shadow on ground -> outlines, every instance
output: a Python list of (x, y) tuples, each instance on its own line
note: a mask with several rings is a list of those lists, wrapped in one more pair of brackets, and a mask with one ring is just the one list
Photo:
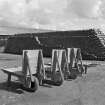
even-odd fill
[(0, 84), (0, 90), (4, 90), (15, 93), (20, 94), (24, 93), (24, 91), (22, 89), (22, 85), (21, 84), (16, 82), (11, 82), (9, 85), (7, 82), (3, 82), (1, 83)]

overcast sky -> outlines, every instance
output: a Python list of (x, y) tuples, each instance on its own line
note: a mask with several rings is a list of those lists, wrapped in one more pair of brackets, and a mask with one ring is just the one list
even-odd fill
[(14, 26), (18, 27), (23, 26), (21, 27), (36, 28), (54, 29), (61, 30), (66, 30), (84, 28), (97, 27), (101, 27), (103, 30), (105, 27), (105, 9), (104, 4), (105, 6), (105, 0), (0, 0), (0, 25), (5, 26)]

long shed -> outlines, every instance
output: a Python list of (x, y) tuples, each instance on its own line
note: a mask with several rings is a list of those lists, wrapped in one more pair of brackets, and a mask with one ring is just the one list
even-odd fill
[(53, 48), (61, 48), (59, 49), (71, 47), (80, 48), (82, 49), (82, 54), (84, 59), (105, 59), (105, 36), (103, 32), (102, 32), (98, 29), (88, 29), (86, 30), (82, 30), (64, 31), (56, 31), (48, 32), (32, 33), (16, 34), (11, 37), (8, 38), (7, 43), (5, 50), (5, 52), (9, 53), (22, 54), (22, 50), (25, 49), (35, 49), (39, 48), (43, 49), (44, 55), (45, 56), (51, 56), (51, 52)]

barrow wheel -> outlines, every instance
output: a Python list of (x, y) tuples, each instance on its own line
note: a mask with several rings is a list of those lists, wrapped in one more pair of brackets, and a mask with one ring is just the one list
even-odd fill
[(61, 86), (62, 85), (64, 81), (63, 78), (59, 72), (56, 72), (52, 79), (54, 85), (59, 86)]
[(55, 81), (57, 82), (53, 81), (55, 83), (52, 83), (56, 86), (60, 86), (64, 83), (63, 82), (62, 80), (58, 81)]
[(23, 86), (25, 90), (30, 92), (34, 92), (38, 90), (39, 83), (37, 78), (34, 76), (33, 77), (33, 82), (30, 77), (26, 77), (26, 82), (24, 86)]

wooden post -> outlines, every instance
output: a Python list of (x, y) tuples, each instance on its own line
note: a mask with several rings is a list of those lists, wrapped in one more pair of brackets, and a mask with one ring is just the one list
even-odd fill
[(7, 86), (10, 86), (11, 84), (11, 74), (9, 73), (8, 75)]
[[(78, 66), (79, 66), (79, 71), (82, 77), (82, 73), (86, 71), (85, 70), (83, 66), (82, 60), (81, 49), (79, 47), (77, 51), (76, 62)], [(80, 64), (79, 63), (80, 61)], [(78, 64), (79, 64), (79, 65), (78, 65)]]
[(42, 51), (40, 49), (38, 56), (38, 67), (37, 65), (38, 69), (37, 74), (38, 72), (39, 85), (43, 85), (43, 80), (45, 80), (46, 79), (45, 74), (44, 63)]
[(64, 51), (62, 55), (62, 61), (64, 64), (64, 69), (63, 67), (64, 71), (64, 76), (66, 80), (70, 74), (70, 72), (68, 66), (67, 58), (66, 51)]

